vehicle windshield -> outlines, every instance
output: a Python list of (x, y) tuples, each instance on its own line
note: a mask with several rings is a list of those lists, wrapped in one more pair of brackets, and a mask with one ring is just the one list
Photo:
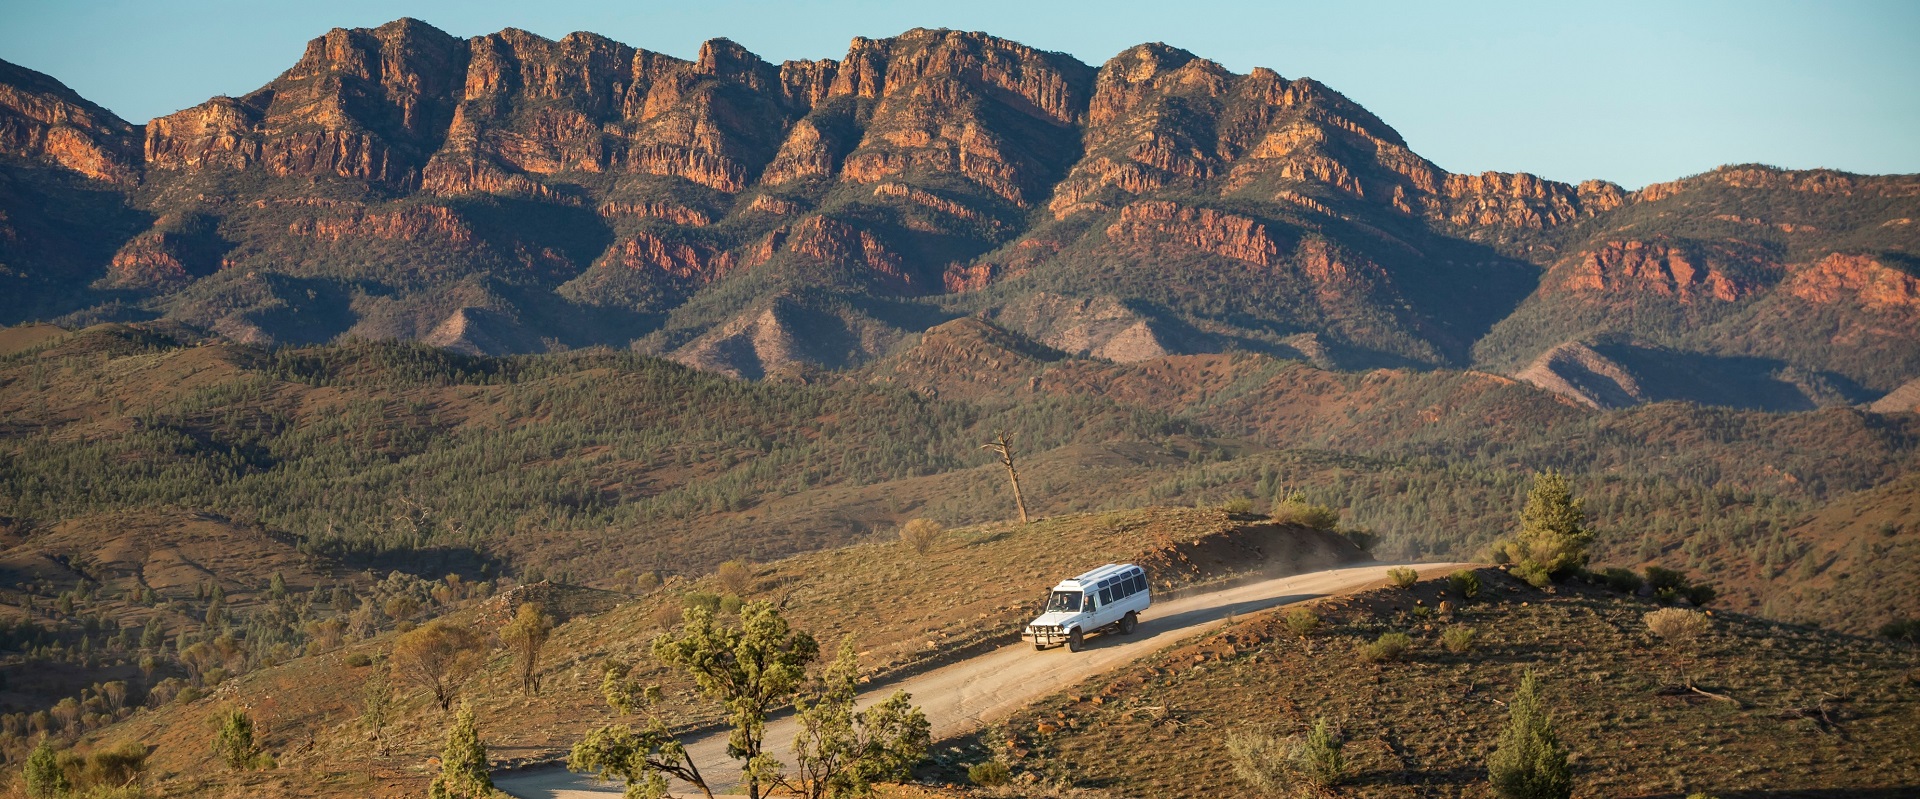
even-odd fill
[(1051, 596), (1046, 607), (1046, 612), (1079, 612), (1081, 608), (1081, 592), (1073, 591), (1054, 591)]

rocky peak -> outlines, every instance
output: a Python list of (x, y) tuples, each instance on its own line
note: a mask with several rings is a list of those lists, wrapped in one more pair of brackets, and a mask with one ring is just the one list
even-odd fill
[(771, 87), (781, 85), (776, 68), (742, 46), (726, 38), (714, 38), (703, 43), (695, 67), (696, 72), (740, 84), (756, 91), (766, 91)]
[[(886, 42), (887, 62), (884, 94), (913, 91), (916, 85), (929, 80), (957, 80), (977, 87), (1019, 110), (1057, 124), (1076, 124), (1083, 118), (1095, 70), (1066, 54), (1043, 51), (983, 33), (946, 30), (913, 29)], [(856, 52), (849, 52), (848, 63), (854, 61)], [(855, 40), (856, 51), (864, 40)]]
[(138, 129), (103, 108), (88, 101), (52, 77), (0, 59), (0, 154), (54, 163), (98, 180), (127, 185), (138, 181), (141, 165)]
[(404, 18), (375, 29), (336, 29), (309, 42), (302, 60), (265, 87), (234, 102), (214, 101), (155, 120), (147, 129), (146, 153), (151, 166), (172, 170), (263, 168), (274, 176), (337, 176), (406, 189), (416, 184), (426, 161), (439, 147), (452, 119), (467, 58), (466, 44), (424, 23)]

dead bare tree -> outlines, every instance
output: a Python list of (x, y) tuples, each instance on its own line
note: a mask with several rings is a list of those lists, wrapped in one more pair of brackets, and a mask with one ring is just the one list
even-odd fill
[(1013, 448), (1004, 432), (998, 434), (996, 440), (981, 447), (998, 453), (1009, 476), (1022, 525), (1029, 523), (1028, 513), (1018, 478)]

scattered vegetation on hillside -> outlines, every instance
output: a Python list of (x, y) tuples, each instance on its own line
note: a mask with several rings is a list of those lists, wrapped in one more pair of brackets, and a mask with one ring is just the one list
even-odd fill
[[(1409, 791), (1467, 795), (1494, 789), (1496, 780), (1548, 791), (1521, 795), (1599, 794), (1623, 795), (1900, 786), (1920, 778), (1904, 748), (1920, 730), (1920, 703), (1910, 689), (1910, 653), (1892, 644), (1719, 612), (1686, 654), (1699, 692), (1673, 681), (1673, 652), (1642, 620), (1660, 604), (1569, 579), (1547, 594), (1499, 570), (1482, 569), (1482, 597), (1460, 604), (1449, 580), (1426, 580), (1408, 591), (1392, 588), (1319, 601), (1305, 608), (1326, 620), (1309, 645), (1289, 628), (1296, 609), (1259, 614), (1035, 704), (979, 737), (981, 747), (1008, 759), (1016, 781), (1035, 778), (1043, 785), (1098, 787), (1115, 796), (1164, 797), (1229, 794), (1245, 790), (1238, 770), (1224, 748), (1227, 734), (1246, 728), (1281, 740), (1326, 718), (1346, 742), (1342, 750), (1356, 776), (1340, 789), (1343, 796), (1397, 796)], [(1325, 652), (1363, 648), (1391, 633), (1404, 635), (1413, 643), (1401, 661), (1365, 669)], [(1420, 619), (1416, 603), (1452, 602), (1451, 624)], [(1444, 643), (1461, 624), (1476, 630), (1471, 648), (1459, 652)], [(1536, 685), (1529, 703), (1523, 682), (1530, 671)]]

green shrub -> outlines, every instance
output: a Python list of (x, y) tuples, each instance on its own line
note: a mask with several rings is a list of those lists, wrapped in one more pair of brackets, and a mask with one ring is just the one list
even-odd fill
[(1373, 547), (1377, 540), (1378, 536), (1370, 531), (1359, 529), (1348, 529), (1340, 531), (1341, 535), (1346, 538), (1357, 548), (1366, 553), (1371, 553)]
[(1470, 599), (1476, 597), (1480, 591), (1482, 586), (1479, 574), (1472, 570), (1462, 569), (1451, 573), (1448, 577), (1449, 583), (1453, 591), (1464, 598)]
[(1474, 628), (1462, 625), (1455, 625), (1449, 627), (1442, 632), (1441, 641), (1444, 647), (1451, 653), (1460, 654), (1469, 651), (1473, 646), (1477, 633)]
[(1691, 604), (1696, 607), (1703, 607), (1715, 600), (1718, 596), (1717, 589), (1709, 583), (1697, 583), (1687, 586), (1683, 591), (1683, 596)]
[(48, 739), (43, 738), (26, 760), (24, 771), (27, 795), (36, 799), (48, 799), (66, 794), (73, 787), (60, 763), (58, 756)]
[(1717, 598), (1717, 590), (1709, 584), (1702, 583), (1696, 584), (1682, 571), (1653, 566), (1646, 569), (1646, 585), (1651, 588), (1654, 596), (1661, 601), (1669, 603), (1684, 600), (1697, 607), (1702, 607)]
[(354, 653), (346, 658), (345, 662), (349, 667), (360, 668), (366, 667), (372, 665), (372, 660), (371, 656), (365, 653)]
[(1430, 606), (1422, 605), (1418, 605), (1411, 610), (1413, 618), (1424, 621), (1432, 618), (1434, 614), (1434, 609)]
[(990, 760), (970, 765), (967, 770), (969, 779), (972, 784), (983, 787), (994, 787), (1008, 784), (1011, 780), (1010, 769), (1005, 764), (995, 760)]
[(1324, 718), (1319, 718), (1296, 751), (1296, 758), (1302, 775), (1307, 783), (1322, 791), (1340, 784), (1348, 774), (1350, 764), (1342, 752), (1344, 741), (1330, 731), (1328, 723)]
[(1503, 799), (1566, 799), (1572, 795), (1572, 774), (1567, 762), (1567, 752), (1559, 743), (1541, 699), (1533, 672), (1524, 674), (1520, 687), (1509, 704), (1509, 720), (1487, 762), (1490, 781), (1495, 794)]
[(1319, 629), (1323, 623), (1321, 617), (1305, 607), (1296, 607), (1289, 611), (1284, 618), (1285, 623), (1289, 630), (1301, 638), (1306, 638)]
[(1608, 567), (1598, 574), (1600, 581), (1611, 590), (1627, 594), (1636, 594), (1644, 584), (1643, 579), (1632, 570), (1619, 567)]
[(1594, 534), (1586, 525), (1583, 501), (1572, 497), (1571, 482), (1556, 470), (1536, 474), (1522, 515), (1520, 529), (1515, 538), (1496, 543), (1493, 548), (1497, 561), (1513, 564), (1512, 573), (1537, 587), (1544, 588), (1563, 575), (1586, 566)]
[(1388, 578), (1392, 585), (1399, 588), (1409, 588), (1417, 582), (1419, 578), (1418, 570), (1408, 567), (1395, 567), (1387, 571)]
[(1362, 647), (1360, 653), (1362, 660), (1371, 663), (1387, 663), (1401, 660), (1411, 648), (1412, 642), (1410, 636), (1404, 633), (1383, 633), (1373, 642)]
[(429, 799), (475, 799), (497, 795), (490, 777), (486, 751), (478, 736), (475, 715), (470, 705), (463, 705), (457, 715), (454, 725), (448, 729), (441, 756), (441, 771), (429, 784)]
[(1674, 591), (1686, 585), (1687, 581), (1685, 574), (1680, 571), (1657, 566), (1649, 566), (1645, 571), (1645, 581), (1647, 586), (1656, 593), (1666, 590)]
[(1904, 641), (1910, 643), (1920, 643), (1920, 619), (1906, 619), (1892, 621), (1882, 625), (1877, 632), (1882, 637), (1898, 641)]
[(1514, 564), (1510, 570), (1510, 573), (1537, 588), (1546, 588), (1553, 584), (1552, 573), (1546, 568), (1536, 561), (1521, 561)]
[(213, 743), (213, 750), (220, 760), (236, 771), (254, 768), (260, 753), (255, 746), (253, 722), (243, 710), (230, 708), (220, 715), (220, 726)]
[(1254, 503), (1251, 498), (1239, 497), (1227, 501), (1221, 505), (1221, 509), (1227, 513), (1237, 515), (1248, 514), (1253, 511)]
[(1296, 524), (1319, 530), (1330, 531), (1337, 527), (1340, 519), (1341, 512), (1328, 506), (1307, 503), (1303, 495), (1297, 493), (1291, 495), (1276, 506), (1272, 518), (1279, 524)]
[(716, 593), (701, 591), (689, 591), (683, 597), (682, 608), (688, 610), (698, 608), (706, 611), (710, 614), (719, 614), (722, 596)]

